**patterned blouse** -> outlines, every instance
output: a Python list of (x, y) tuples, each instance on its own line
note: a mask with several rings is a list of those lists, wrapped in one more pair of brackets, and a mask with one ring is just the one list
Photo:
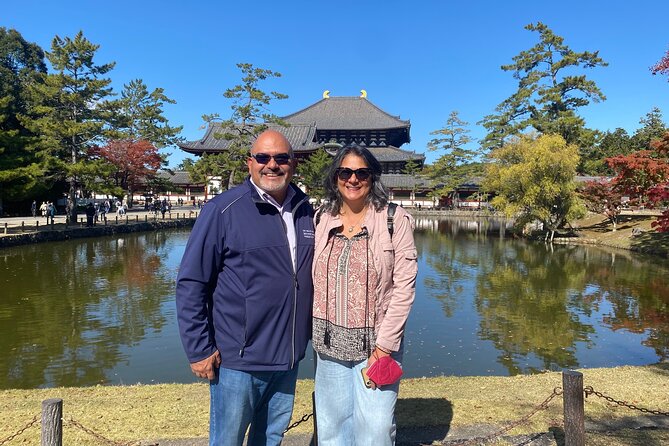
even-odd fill
[(368, 358), (375, 344), (375, 335), (374, 331), (378, 276), (369, 247), (369, 234), (364, 228), (360, 233), (349, 239), (340, 234), (332, 235), (321, 255), (315, 260), (314, 283), (313, 331), (312, 344), (316, 351), (342, 361), (360, 361)]

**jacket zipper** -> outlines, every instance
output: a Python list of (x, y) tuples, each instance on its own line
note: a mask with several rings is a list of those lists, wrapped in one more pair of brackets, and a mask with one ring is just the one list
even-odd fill
[(293, 224), (295, 228), (295, 236), (296, 250), (295, 259), (293, 267), (293, 300), (292, 323), (292, 332), (291, 355), (291, 362), (290, 369), (293, 369), (295, 361), (295, 338), (296, 324), (297, 302), (298, 287), (299, 287), (297, 276), (297, 268), (298, 254), (297, 245), (299, 237), (298, 234), (298, 229), (296, 219), (298, 209), (309, 199), (305, 197), (292, 208)]

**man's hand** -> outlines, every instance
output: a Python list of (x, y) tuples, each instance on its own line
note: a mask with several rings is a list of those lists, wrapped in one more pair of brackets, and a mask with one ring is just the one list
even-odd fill
[(200, 361), (190, 364), (191, 369), (194, 374), (199, 378), (205, 378), (211, 380), (215, 379), (215, 369), (219, 367), (221, 363), (220, 353), (217, 349), (212, 355)]

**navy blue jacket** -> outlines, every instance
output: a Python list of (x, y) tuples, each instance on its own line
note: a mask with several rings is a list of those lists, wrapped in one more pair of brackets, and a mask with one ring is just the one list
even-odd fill
[(292, 267), (290, 249), (282, 218), (277, 209), (261, 199), (248, 178), (243, 184), (217, 196), (205, 205), (194, 226), (186, 247), (177, 278), (176, 294), (177, 314), (181, 339), (188, 359), (191, 363), (204, 359), (219, 350), (223, 367), (242, 371), (280, 371), (292, 369), (304, 356), (307, 343), (310, 338), (313, 288), (311, 273), (314, 245), (313, 209), (304, 193), (291, 184), (296, 193), (292, 201), (292, 206), (296, 232), (296, 273)]

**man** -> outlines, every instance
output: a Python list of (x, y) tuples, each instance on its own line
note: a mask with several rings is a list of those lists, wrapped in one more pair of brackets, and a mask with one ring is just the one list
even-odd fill
[(303, 358), (311, 330), (312, 283), (311, 271), (314, 243), (313, 210), (306, 195), (291, 183), (296, 164), (290, 144), (282, 134), (268, 129), (256, 139), (247, 162), (250, 177), (242, 184), (215, 197), (203, 207), (188, 241), (177, 278), (176, 296), (177, 314), (182, 342), (192, 370), (197, 377), (210, 379), (210, 445), (240, 446), (249, 425), (248, 446), (279, 445), (292, 414), (298, 362)]

